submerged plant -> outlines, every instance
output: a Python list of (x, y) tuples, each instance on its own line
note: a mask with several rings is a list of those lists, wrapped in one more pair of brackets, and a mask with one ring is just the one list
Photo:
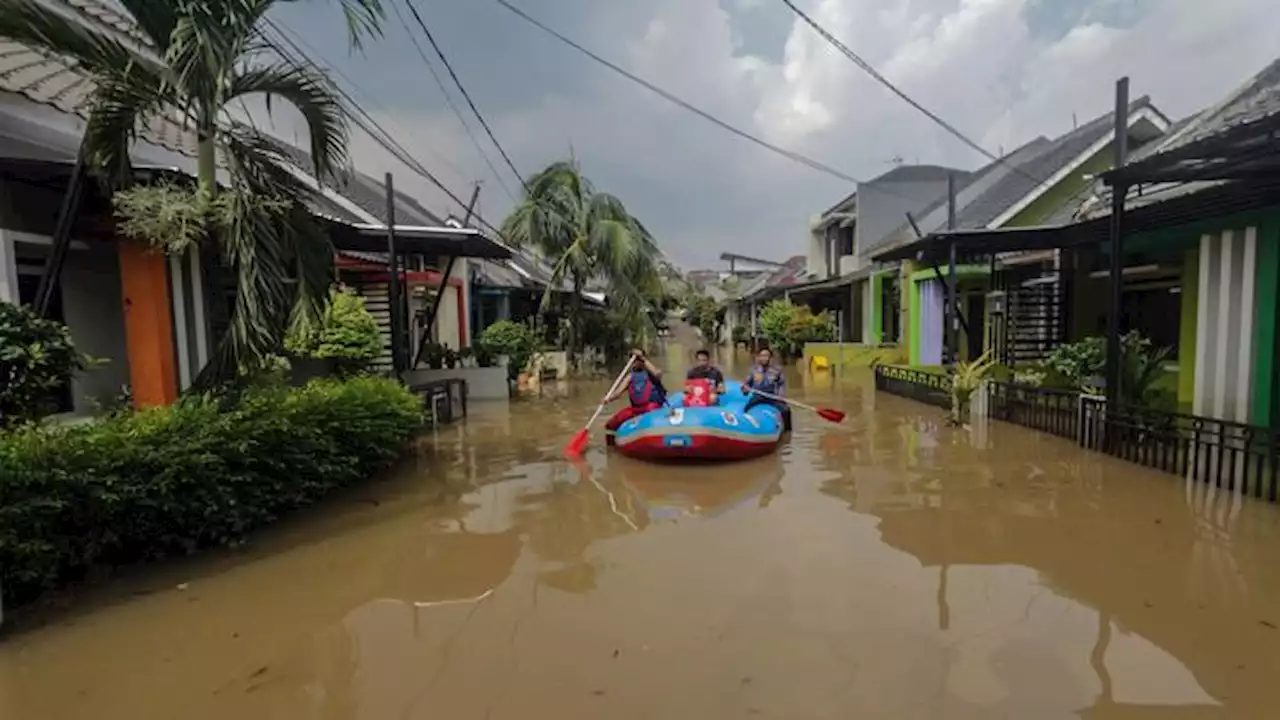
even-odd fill
[(967, 422), (969, 415), (970, 404), (972, 396), (977, 390), (994, 364), (993, 352), (989, 349), (977, 359), (969, 362), (957, 362), (953, 369), (952, 380), (952, 409), (951, 422), (958, 425)]

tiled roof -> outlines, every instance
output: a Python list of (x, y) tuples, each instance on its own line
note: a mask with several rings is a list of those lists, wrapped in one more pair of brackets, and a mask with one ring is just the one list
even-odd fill
[(1234, 127), (1258, 120), (1280, 112), (1280, 58), (1278, 58), (1216, 106), (1208, 109), (1196, 117), (1181, 131), (1167, 135), (1168, 140), (1160, 145), (1156, 152), (1163, 152), (1209, 138)]
[[(89, 112), (89, 103), (94, 87), (92, 76), (74, 61), (6, 39), (0, 39), (0, 90), (20, 95), (32, 101), (87, 120)], [(111, 35), (133, 47), (141, 54), (146, 53), (146, 46), (129, 17), (114, 3), (107, 0), (61, 0), (60, 7), (66, 14), (92, 29)], [(191, 156), (196, 155), (196, 141), (193, 133), (172, 117), (154, 116), (139, 133), (143, 139), (161, 147)]]

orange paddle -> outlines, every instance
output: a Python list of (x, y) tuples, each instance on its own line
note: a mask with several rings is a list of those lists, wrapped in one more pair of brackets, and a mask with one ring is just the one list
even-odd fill
[(753, 389), (749, 389), (750, 392), (761, 396), (767, 398), (812, 411), (824, 419), (833, 423), (841, 423), (847, 414), (842, 411), (831, 408), (821, 408), (812, 406), (799, 401)]
[(604, 409), (609, 397), (613, 394), (632, 368), (632, 363), (628, 362), (615, 380), (586, 425), (574, 435), (564, 448), (564, 455), (571, 457), (579, 456), (586, 448), (589, 438), (590, 429)]

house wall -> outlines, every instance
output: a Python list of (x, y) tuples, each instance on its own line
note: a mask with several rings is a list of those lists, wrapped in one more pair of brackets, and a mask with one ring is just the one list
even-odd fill
[(125, 333), (123, 295), (118, 257), (113, 246), (97, 246), (91, 250), (68, 253), (63, 270), (61, 287), (64, 319), (78, 350), (105, 362), (78, 375), (72, 382), (73, 408), (77, 414), (90, 414), (122, 393), (126, 385), (131, 383), (128, 350)]
[(11, 234), (0, 227), (0, 302), (19, 303), (19, 290), (17, 274), (16, 247)]
[(1094, 182), (1086, 179), (1084, 175), (1095, 175), (1110, 169), (1113, 165), (1112, 146), (1109, 142), (1106, 146), (1084, 161), (1076, 170), (1046, 191), (1001, 226), (1012, 227), (1032, 226), (1042, 224), (1065, 204)]
[(941, 181), (870, 183), (860, 183), (856, 200), (858, 221), (855, 230), (855, 254), (864, 258), (888, 240), (887, 236), (906, 222), (906, 213), (920, 211), (947, 191), (947, 182)]
[(1280, 217), (1273, 215), (1257, 223), (1227, 228), (1200, 236), (1198, 263), (1198, 298), (1195, 351), (1193, 412), (1198, 415), (1239, 422), (1270, 422), (1275, 402), (1274, 376), (1277, 370), (1275, 360), (1277, 282), (1280, 278), (1280, 254), (1275, 248), (1280, 230)]
[(1199, 250), (1186, 252), (1181, 282), (1180, 317), (1178, 402), (1180, 406), (1189, 406), (1194, 403), (1195, 389), (1197, 315), (1199, 303), (1198, 283), (1199, 279)]

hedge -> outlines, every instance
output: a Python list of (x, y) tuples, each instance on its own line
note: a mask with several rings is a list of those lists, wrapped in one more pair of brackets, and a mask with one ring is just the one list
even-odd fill
[(0, 434), (0, 583), (7, 605), (28, 602), (44, 592), (85, 577), (93, 569), (143, 561), (229, 543), (295, 509), (314, 502), (333, 489), (358, 483), (399, 457), (423, 417), (420, 401), (393, 381), (366, 377), (346, 381), (318, 380), (299, 388), (255, 389), (233, 400), (189, 399), (171, 407), (124, 414), (93, 423), (66, 427), (36, 427)]

